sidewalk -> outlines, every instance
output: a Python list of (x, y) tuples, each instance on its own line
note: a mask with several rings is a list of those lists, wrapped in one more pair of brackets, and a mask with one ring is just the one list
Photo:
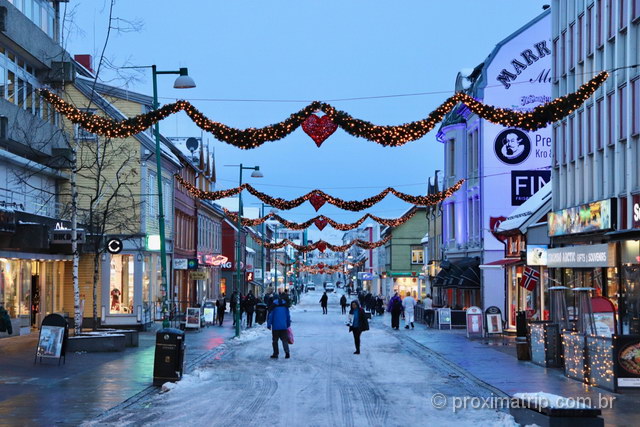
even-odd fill
[(542, 391), (567, 397), (589, 396), (596, 405), (600, 397), (615, 397), (613, 409), (603, 409), (602, 413), (606, 426), (622, 426), (637, 425), (640, 419), (639, 390), (625, 390), (621, 393), (612, 393), (599, 388), (589, 387), (575, 380), (565, 377), (562, 369), (545, 368), (526, 361), (518, 361), (515, 355), (515, 349), (511, 346), (503, 346), (500, 339), (493, 341), (491, 345), (483, 344), (484, 340), (469, 340), (464, 330), (444, 330), (430, 329), (417, 323), (415, 331), (402, 329), (396, 333), (402, 334), (404, 338), (411, 339), (460, 367), (473, 377), (510, 396), (519, 392), (538, 392)]
[[(100, 414), (149, 387), (152, 383), (155, 345), (155, 331), (140, 332), (138, 348), (127, 348), (124, 352), (102, 353), (68, 353), (66, 364), (58, 366), (57, 362), (49, 361), (33, 364), (38, 333), (0, 340), (0, 425), (75, 425)], [(192, 331), (186, 332), (186, 366), (215, 354), (215, 349), (234, 335), (230, 316), (222, 327), (214, 326), (207, 327), (198, 332)]]

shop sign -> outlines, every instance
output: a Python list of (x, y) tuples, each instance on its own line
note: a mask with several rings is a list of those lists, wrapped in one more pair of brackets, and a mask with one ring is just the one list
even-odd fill
[(483, 335), (482, 310), (479, 307), (474, 306), (467, 308), (466, 315), (467, 319), (466, 324), (467, 328), (467, 337), (469, 338), (475, 336), (482, 337)]
[(604, 267), (614, 267), (616, 263), (615, 248), (615, 244), (596, 244), (592, 245), (573, 246), (560, 248), (552, 248), (548, 250), (547, 257), (547, 263), (548, 267), (561, 268), (581, 268)]
[(195, 271), (189, 271), (189, 279), (192, 280), (206, 280), (208, 276), (206, 271), (202, 270), (199, 270)]
[(640, 387), (640, 335), (626, 335), (620, 336), (616, 335), (613, 339), (614, 355), (614, 367), (616, 375), (618, 387)]
[(607, 199), (548, 213), (548, 235), (552, 237), (605, 230), (612, 229), (612, 199)]
[(160, 251), (161, 249), (161, 242), (160, 235), (155, 234), (153, 235), (146, 235), (145, 240), (145, 246), (147, 251)]
[(373, 280), (373, 273), (365, 272), (358, 272), (358, 278), (361, 280), (366, 281)]
[[(53, 244), (72, 244), (72, 229), (57, 228), (51, 232), (51, 238), (50, 242)], [(85, 243), (85, 232), (81, 229), (77, 229), (77, 239), (78, 243)]]
[(256, 268), (255, 270), (254, 268), (254, 276), (256, 280), (262, 280), (263, 278), (262, 269), (260, 268), (261, 269)]
[(632, 228), (640, 228), (640, 195), (634, 195), (632, 201), (633, 199), (632, 220), (633, 218), (632, 224)]
[(187, 259), (173, 259), (173, 269), (176, 270), (186, 270), (187, 268)]
[(551, 179), (551, 170), (532, 170), (534, 171), (511, 170), (511, 204), (514, 206), (520, 206), (531, 197)]
[(526, 254), (527, 252), (527, 260), (526, 264), (530, 266), (547, 266), (547, 259), (548, 245), (527, 245)]

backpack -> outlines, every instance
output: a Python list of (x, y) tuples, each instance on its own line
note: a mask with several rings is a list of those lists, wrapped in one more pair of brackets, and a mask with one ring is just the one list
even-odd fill
[(392, 306), (392, 310), (401, 311), (402, 309), (402, 302), (399, 298), (395, 300)]

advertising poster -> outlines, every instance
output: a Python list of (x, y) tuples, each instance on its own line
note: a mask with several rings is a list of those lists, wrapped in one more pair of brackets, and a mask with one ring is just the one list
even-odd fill
[(188, 328), (200, 328), (200, 317), (201, 313), (199, 308), (187, 308), (186, 315), (186, 320), (185, 327)]
[(214, 321), (214, 308), (212, 307), (205, 307), (203, 310), (203, 314), (205, 323), (213, 323)]
[(438, 322), (439, 328), (442, 326), (447, 326), (447, 324), (451, 330), (451, 309), (449, 308), (441, 308), (437, 310), (438, 312)]
[(476, 337), (483, 337), (483, 326), (482, 321), (483, 317), (482, 314), (482, 310), (478, 307), (473, 306), (468, 308), (466, 312), (467, 322), (466, 320), (467, 330), (467, 338)]
[(615, 336), (613, 341), (614, 343), (614, 364), (617, 380), (618, 387), (640, 387), (640, 335), (625, 335), (623, 336)]
[(37, 357), (60, 358), (64, 336), (64, 332), (65, 328), (57, 326), (43, 325), (40, 333), (37, 351)]

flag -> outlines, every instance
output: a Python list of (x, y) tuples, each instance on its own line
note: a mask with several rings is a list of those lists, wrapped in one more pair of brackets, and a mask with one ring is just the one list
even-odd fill
[(537, 285), (539, 280), (540, 276), (539, 272), (529, 267), (526, 267), (520, 282), (520, 286), (524, 288), (529, 291), (533, 291)]

